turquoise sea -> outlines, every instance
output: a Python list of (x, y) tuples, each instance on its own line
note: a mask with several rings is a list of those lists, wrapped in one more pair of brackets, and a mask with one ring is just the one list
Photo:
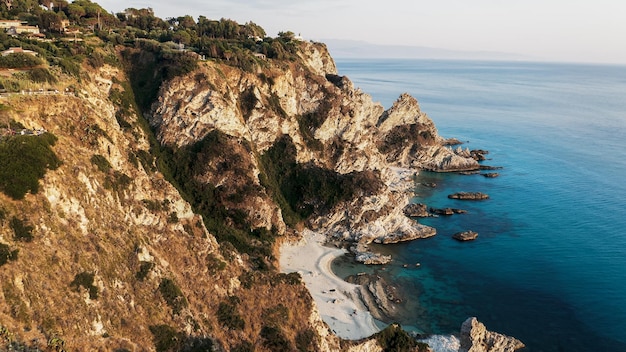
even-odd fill
[[(626, 351), (626, 66), (603, 66), (549, 63), (412, 60), (339, 60), (338, 70), (388, 109), (403, 91), (417, 97), (421, 107), (434, 121), (441, 135), (467, 141), (464, 147), (490, 150), (489, 159), (484, 164), (503, 167), (498, 178), (490, 179), (475, 175), (421, 173), (417, 181), (415, 201), (438, 207), (454, 207), (469, 210), (466, 214), (420, 220), (437, 229), (438, 235), (430, 239), (376, 248), (395, 257), (391, 265), (375, 268), (356, 265), (348, 259), (335, 261), (333, 269), (340, 277), (363, 271), (375, 271), (387, 277), (408, 295), (400, 323), (426, 333), (443, 334), (457, 333), (466, 316), (475, 316), (491, 330), (514, 336), (526, 343), (526, 351)], [(488, 201), (472, 202), (449, 200), (446, 195), (460, 191), (479, 191), (491, 195)], [(452, 233), (471, 229), (479, 233), (477, 240), (463, 244), (451, 239)], [(419, 182), (436, 182), (434, 189), (421, 186)], [(402, 267), (419, 262), (421, 266)]]

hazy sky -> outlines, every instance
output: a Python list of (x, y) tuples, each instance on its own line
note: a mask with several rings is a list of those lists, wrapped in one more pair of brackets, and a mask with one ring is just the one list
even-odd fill
[(131, 0), (94, 0), (109, 11), (117, 12), (130, 7), (139, 8), (152, 7), (158, 17), (167, 18), (188, 14), (197, 19), (200, 14), (212, 19), (228, 18), (243, 23), (252, 21), (262, 26), (270, 36), (275, 36), (280, 31), (290, 31), (312, 40), (335, 39), (361, 40), (377, 44), (410, 45), (456, 50), (495, 51), (526, 55), (540, 60), (613, 63), (626, 64), (626, 1), (621, 0), (397, 0), (193, 0), (159, 1)]

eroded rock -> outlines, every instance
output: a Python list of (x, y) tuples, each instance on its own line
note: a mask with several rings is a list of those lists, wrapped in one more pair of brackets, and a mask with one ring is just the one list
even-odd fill
[(473, 231), (469, 230), (467, 231), (459, 232), (454, 234), (452, 237), (457, 240), (462, 242), (467, 241), (475, 240), (478, 236), (478, 233), (477, 233)]
[(520, 340), (499, 333), (488, 331), (485, 326), (485, 325), (479, 322), (476, 317), (470, 317), (462, 324), (460, 334), (460, 347), (459, 352), (512, 352), (524, 348), (525, 346)]

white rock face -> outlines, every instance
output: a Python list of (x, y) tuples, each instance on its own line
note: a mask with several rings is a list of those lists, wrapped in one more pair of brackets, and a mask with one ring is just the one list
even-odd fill
[[(163, 144), (180, 147), (200, 141), (212, 131), (217, 130), (235, 139), (247, 141), (259, 155), (265, 153), (282, 135), (288, 135), (295, 146), (297, 163), (308, 163), (343, 174), (377, 170), (384, 185), (374, 194), (360, 196), (348, 201), (340, 202), (327, 214), (310, 220), (309, 226), (331, 237), (367, 244), (372, 242), (391, 243), (435, 235), (434, 229), (417, 223), (403, 214), (402, 209), (409, 201), (412, 180), (398, 183), (396, 168), (446, 170), (463, 170), (479, 168), (475, 160), (457, 155), (442, 145), (444, 139), (439, 136), (432, 120), (422, 112), (416, 99), (404, 93), (388, 111), (359, 89), (355, 89), (349, 78), (337, 76), (335, 64), (322, 44), (301, 43), (300, 63), (271, 65), (261, 75), (245, 72), (232, 67), (212, 62), (203, 63), (199, 71), (175, 79), (162, 87), (158, 101), (153, 106), (152, 125), (157, 128), (157, 136)], [(280, 210), (268, 194), (262, 193), (259, 197), (249, 198), (244, 206), (249, 221), (255, 226), (269, 228), (273, 226), (283, 231), (285, 227)], [(259, 176), (262, 172), (253, 152), (243, 158), (250, 158), (251, 175), (237, 181), (238, 175), (218, 174), (208, 168), (201, 179), (214, 185), (233, 185), (244, 182), (260, 186)], [(360, 255), (365, 246), (356, 246)]]
[(525, 347), (523, 343), (515, 338), (487, 330), (484, 324), (481, 323), (474, 317), (469, 318), (462, 324), (461, 329), (460, 345), (459, 352), (512, 352)]

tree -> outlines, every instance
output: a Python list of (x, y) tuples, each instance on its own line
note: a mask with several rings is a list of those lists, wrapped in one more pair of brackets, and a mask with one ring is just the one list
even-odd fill
[(191, 36), (187, 31), (181, 30), (176, 32), (175, 32), (172, 37), (173, 41), (181, 44), (188, 45), (191, 43)]
[(196, 24), (192, 16), (186, 15), (187, 16), (182, 16), (177, 18), (178, 24), (178, 26), (184, 29), (196, 29)]
[(76, 3), (72, 3), (68, 5), (67, 10), (67, 14), (69, 18), (75, 21), (79, 21), (80, 19), (86, 15), (86, 11), (83, 7)]
[(62, 17), (63, 16), (59, 15), (64, 13), (62, 11), (60, 14), (50, 11), (45, 11), (40, 15), (39, 22), (39, 26), (43, 29), (49, 31), (54, 31), (59, 32), (62, 26), (61, 25)]

